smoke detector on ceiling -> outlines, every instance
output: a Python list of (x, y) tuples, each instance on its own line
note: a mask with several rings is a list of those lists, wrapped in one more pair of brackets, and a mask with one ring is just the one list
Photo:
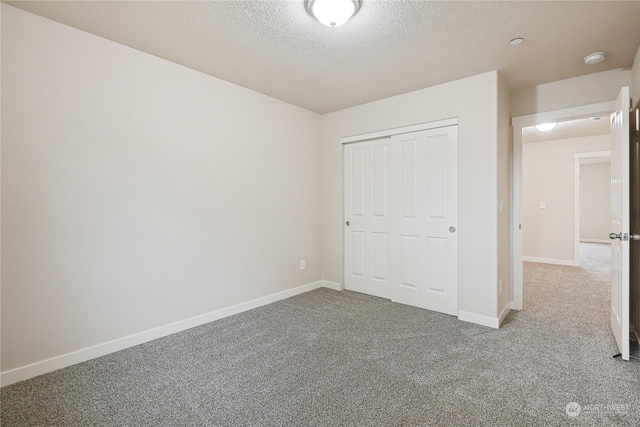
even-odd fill
[(588, 65), (596, 64), (601, 62), (604, 61), (606, 53), (604, 52), (596, 52), (586, 56), (584, 59), (585, 64)]

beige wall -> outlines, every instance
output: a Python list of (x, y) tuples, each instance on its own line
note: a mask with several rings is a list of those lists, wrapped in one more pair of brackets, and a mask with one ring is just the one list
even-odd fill
[[(320, 119), (318, 115), (175, 64), (2, 4), (2, 372), (18, 367), (274, 293), (321, 279)], [(306, 258), (306, 271), (299, 271), (298, 259)]]
[(580, 241), (587, 241), (609, 243), (608, 233), (610, 233), (611, 217), (611, 192), (610, 185), (611, 173), (610, 162), (605, 163), (585, 164), (580, 165), (581, 188)]
[(617, 69), (564, 80), (517, 90), (511, 91), (511, 116), (515, 117), (537, 113), (612, 101), (616, 99), (621, 87), (631, 85), (631, 69)]
[(510, 305), (511, 299), (510, 281), (511, 265), (510, 259), (511, 237), (510, 229), (511, 195), (512, 130), (510, 120), (510, 105), (509, 90), (504, 80), (499, 74), (498, 89), (498, 170), (498, 243), (499, 247), (498, 260), (498, 279), (502, 281), (502, 287), (498, 291), (498, 313), (501, 314)]
[[(609, 151), (611, 140), (610, 134), (596, 136), (523, 144), (523, 258), (534, 258), (540, 260), (550, 260), (569, 263), (574, 261), (574, 184), (575, 179), (574, 164), (574, 154), (579, 153)], [(545, 202), (546, 208), (540, 209), (540, 202)]]
[(341, 137), (349, 136), (456, 117), (459, 121), (459, 223), (459, 310), (493, 319), (497, 318), (498, 244), (498, 197), (497, 172), (498, 168), (497, 139), (497, 72), (489, 72), (484, 74), (327, 114), (322, 117), (323, 245), (323, 273), (326, 280), (343, 283), (343, 181)]

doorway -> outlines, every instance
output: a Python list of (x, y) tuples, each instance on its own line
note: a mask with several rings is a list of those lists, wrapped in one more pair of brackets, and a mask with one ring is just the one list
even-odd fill
[[(558, 300), (572, 304), (578, 312), (590, 313), (583, 321), (602, 328), (608, 327), (609, 320), (611, 259), (609, 233), (611, 218), (611, 170), (610, 166), (611, 133), (608, 116), (594, 116), (589, 118), (558, 122), (552, 130), (540, 130), (533, 126), (523, 128), (522, 166), (523, 188), (523, 290), (526, 307), (545, 317), (552, 317), (553, 313), (548, 312), (549, 307), (557, 307)], [(581, 296), (572, 300), (572, 294)]]
[(611, 240), (611, 274), (610, 325), (620, 353), (615, 357), (620, 356), (625, 360), (629, 360), (629, 242), (630, 238), (629, 207), (629, 138), (630, 134), (629, 119), (629, 87), (622, 87), (615, 102), (597, 104), (515, 118), (511, 121), (514, 129), (513, 172), (513, 199), (512, 224), (514, 232), (512, 235), (513, 299), (512, 309), (522, 309), (522, 245), (523, 241), (522, 170), (522, 131), (524, 127), (548, 121), (556, 122), (610, 113), (611, 123), (611, 232), (609, 236)]
[[(523, 237), (523, 261), (572, 266), (580, 266), (580, 255), (579, 244), (581, 239), (582, 215), (586, 210), (585, 225), (586, 231), (594, 233), (600, 242), (608, 243), (610, 219), (610, 176), (601, 174), (606, 168), (600, 167), (610, 159), (611, 134), (608, 117), (593, 116), (589, 118), (557, 122), (552, 130), (538, 129), (534, 126), (524, 127), (522, 153), (523, 205), (522, 233)], [(581, 171), (585, 168), (585, 187), (581, 186)], [(581, 197), (581, 189), (587, 191), (587, 198)]]
[[(603, 103), (594, 104), (566, 109), (512, 118), (513, 134), (512, 188), (512, 209), (511, 213), (512, 221), (511, 246), (512, 250), (511, 263), (511, 289), (512, 301), (511, 308), (515, 310), (523, 310), (523, 267), (522, 263), (523, 255), (523, 169), (523, 129), (529, 127), (545, 123), (561, 122), (600, 116), (606, 116), (615, 110), (615, 105), (612, 101)], [(546, 200), (539, 200), (545, 203), (543, 210), (546, 208)]]

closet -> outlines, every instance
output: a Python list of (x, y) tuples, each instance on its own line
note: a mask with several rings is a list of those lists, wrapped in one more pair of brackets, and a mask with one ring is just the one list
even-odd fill
[(393, 300), (397, 302), (453, 315), (458, 315), (457, 294), (457, 161), (457, 124), (410, 132), (400, 132), (376, 138), (364, 135), (362, 140), (344, 143), (344, 201), (345, 289)]

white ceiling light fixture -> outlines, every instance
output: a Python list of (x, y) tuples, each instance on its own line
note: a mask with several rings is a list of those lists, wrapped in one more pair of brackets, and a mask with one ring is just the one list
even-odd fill
[(332, 28), (340, 26), (346, 22), (357, 13), (361, 5), (361, 0), (305, 0), (305, 7), (308, 13), (324, 25)]
[(509, 43), (511, 46), (514, 46), (522, 44), (524, 42), (524, 38), (519, 37), (517, 38), (512, 39)]
[(595, 52), (584, 57), (584, 61), (586, 65), (590, 65), (599, 63), (603, 61), (604, 61), (606, 54), (605, 52)]
[(546, 123), (535, 125), (535, 128), (540, 131), (549, 131), (555, 128), (557, 123), (555, 122), (551, 123)]

